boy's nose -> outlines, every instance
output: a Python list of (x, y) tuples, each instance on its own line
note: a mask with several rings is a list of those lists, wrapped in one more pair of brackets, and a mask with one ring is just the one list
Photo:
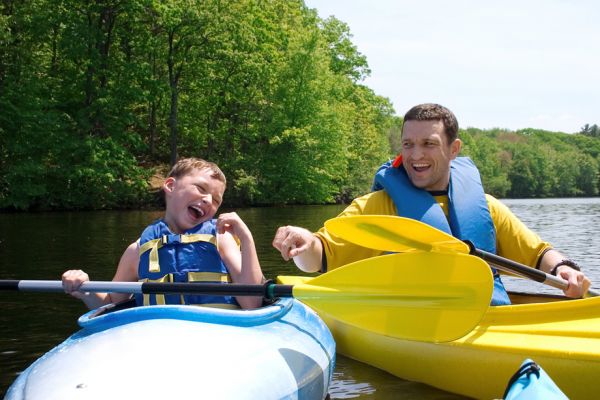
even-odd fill
[(208, 203), (208, 204), (212, 203), (212, 195), (210, 194), (205, 194), (202, 199), (202, 200), (204, 203)]

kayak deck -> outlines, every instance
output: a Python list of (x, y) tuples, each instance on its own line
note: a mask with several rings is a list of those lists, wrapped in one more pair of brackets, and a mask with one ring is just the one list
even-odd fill
[(21, 374), (9, 390), (5, 399), (82, 399), (135, 398), (158, 399), (167, 398), (264, 399), (324, 398), (327, 394), (335, 363), (335, 343), (328, 329), (312, 310), (293, 299), (281, 299), (272, 305), (254, 310), (232, 310), (187, 306), (157, 306), (132, 308), (99, 314), (93, 311), (82, 316), (78, 321), (82, 329), (39, 359)]

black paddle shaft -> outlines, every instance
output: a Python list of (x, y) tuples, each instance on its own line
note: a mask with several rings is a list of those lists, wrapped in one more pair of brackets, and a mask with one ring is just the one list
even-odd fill
[(0, 280), (0, 290), (19, 290), (18, 286), (19, 282), (19, 280)]
[(542, 271), (528, 267), (514, 261), (483, 250), (477, 249), (472, 242), (468, 241), (464, 241), (470, 247), (470, 254), (477, 256), (490, 263), (506, 267), (535, 281), (542, 283), (546, 281), (548, 275)]
[(293, 297), (292, 291), (293, 285), (281, 285), (268, 282), (262, 285), (250, 284), (231, 284), (209, 283), (199, 283), (195, 284), (174, 282), (166, 284), (162, 283), (154, 283), (146, 282), (141, 285), (141, 292), (145, 294), (155, 294), (159, 293), (164, 294), (172, 293), (183, 294), (217, 295), (236, 296), (261, 296), (269, 299), (279, 297)]

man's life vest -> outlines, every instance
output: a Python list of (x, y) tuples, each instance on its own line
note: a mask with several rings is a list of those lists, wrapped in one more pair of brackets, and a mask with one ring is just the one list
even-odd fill
[[(428, 191), (415, 187), (410, 180), (402, 164), (394, 167), (391, 162), (384, 163), (376, 173), (372, 189), (374, 191), (383, 189), (392, 199), (400, 216), (418, 220), (443, 231), (462, 240), (470, 240), (477, 248), (496, 254), (496, 237), (494, 224), (489, 211), (479, 172), (471, 159), (467, 157), (459, 157), (451, 161), (451, 168), (448, 192), (448, 218), (432, 194)], [(497, 305), (511, 304), (498, 272), (492, 268), (494, 275), (494, 289), (491, 305)]]
[[(154, 282), (194, 282), (231, 283), (228, 271), (221, 258), (216, 245), (216, 220), (207, 221), (187, 231), (183, 234), (173, 234), (163, 220), (157, 220), (145, 229), (140, 238), (140, 259), (138, 269), (138, 276), (141, 281)], [(234, 308), (239, 307), (234, 297), (230, 296), (196, 295), (164, 294), (166, 295), (136, 295), (137, 305), (175, 304), (187, 304)]]

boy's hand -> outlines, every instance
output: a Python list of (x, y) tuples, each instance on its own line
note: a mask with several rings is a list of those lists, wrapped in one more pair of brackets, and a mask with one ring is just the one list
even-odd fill
[(239, 216), (236, 212), (222, 214), (217, 218), (216, 227), (217, 233), (222, 234), (228, 232), (233, 235), (238, 237), (241, 240), (243, 240), (249, 236), (251, 236), (249, 228), (247, 226)]
[(89, 281), (89, 277), (88, 274), (81, 270), (69, 270), (62, 274), (62, 283), (65, 293), (67, 293), (78, 299), (83, 299), (87, 294), (78, 290), (83, 282)]

